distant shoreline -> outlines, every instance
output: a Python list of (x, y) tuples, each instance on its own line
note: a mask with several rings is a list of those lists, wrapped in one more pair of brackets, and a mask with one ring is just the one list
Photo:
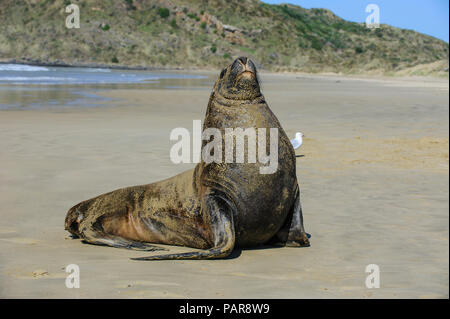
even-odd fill
[(42, 61), (38, 60), (28, 59), (23, 60), (11, 59), (9, 60), (5, 59), (0, 60), (0, 64), (21, 64), (37, 66), (58, 67), (66, 67), (89, 68), (103, 68), (123, 70), (145, 70), (149, 71), (158, 70), (185, 70), (184, 68), (166, 67), (160, 67), (152, 66), (150, 67), (138, 66), (116, 65), (112, 64), (90, 63), (68, 63), (63, 61), (47, 62)]
[[(190, 68), (167, 66), (169, 67), (159, 66), (143, 66), (123, 65), (95, 63), (70, 63), (58, 60), (54, 62), (46, 62), (36, 59), (0, 59), (0, 65), (5, 64), (11, 64), (37, 66), (48, 67), (90, 68), (97, 68), (119, 70), (142, 71), (170, 71), (175, 72), (180, 71), (200, 73), (213, 73), (219, 70), (218, 68)], [(298, 75), (309, 76), (319, 76), (354, 79), (369, 80), (395, 80), (404, 80), (408, 81), (435, 80), (439, 81), (442, 80), (448, 81), (448, 72), (447, 76), (425, 75), (386, 74), (354, 73), (313, 72), (315, 73), (300, 71), (275, 71), (262, 69), (259, 73), (278, 75), (290, 75), (294, 76)]]

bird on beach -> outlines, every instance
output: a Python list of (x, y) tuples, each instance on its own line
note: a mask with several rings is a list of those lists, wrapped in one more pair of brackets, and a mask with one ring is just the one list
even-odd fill
[(290, 140), (291, 143), (295, 150), (296, 149), (297, 149), (302, 145), (303, 141), (304, 134), (300, 132), (298, 132), (295, 134), (295, 138)]

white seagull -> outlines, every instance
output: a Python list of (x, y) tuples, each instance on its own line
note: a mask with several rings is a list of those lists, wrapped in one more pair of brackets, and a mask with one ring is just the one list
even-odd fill
[(302, 145), (303, 141), (304, 134), (300, 132), (298, 132), (295, 134), (295, 138), (290, 140), (291, 143), (295, 150), (296, 149), (297, 149)]

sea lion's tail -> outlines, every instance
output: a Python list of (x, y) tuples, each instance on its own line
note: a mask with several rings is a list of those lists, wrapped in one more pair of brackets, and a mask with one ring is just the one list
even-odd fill
[(121, 237), (115, 234), (107, 233), (104, 232), (102, 224), (102, 215), (97, 215), (97, 218), (95, 217), (98, 210), (93, 209), (93, 204), (98, 203), (96, 197), (82, 202), (69, 209), (66, 216), (65, 223), (65, 229), (75, 238), (81, 238), (84, 242), (97, 245), (108, 246), (143, 251), (149, 251), (168, 250), (164, 248), (155, 246), (145, 242), (137, 241)]
[(65, 229), (70, 232), (73, 237), (78, 238), (80, 237), (80, 228), (79, 230), (80, 222), (85, 218), (84, 214), (88, 208), (87, 201), (84, 201), (72, 207), (67, 213), (65, 220)]

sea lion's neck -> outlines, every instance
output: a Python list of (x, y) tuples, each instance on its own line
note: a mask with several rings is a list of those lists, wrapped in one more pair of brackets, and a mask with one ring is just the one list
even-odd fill
[(249, 105), (266, 104), (265, 99), (263, 95), (261, 93), (255, 97), (251, 99), (233, 99), (227, 98), (223, 96), (216, 92), (212, 92), (210, 100), (210, 105), (213, 104), (216, 106), (231, 107), (237, 107), (242, 106)]

